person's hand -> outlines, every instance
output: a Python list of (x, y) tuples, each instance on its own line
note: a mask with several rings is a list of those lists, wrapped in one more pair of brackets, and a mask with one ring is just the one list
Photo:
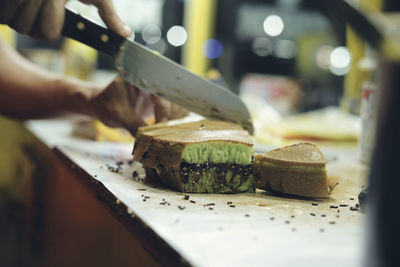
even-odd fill
[(187, 116), (188, 112), (178, 106), (166, 101), (128, 84), (119, 77), (117, 77), (107, 88), (91, 99), (90, 103), (92, 111), (105, 125), (112, 127), (118, 127), (127, 129), (132, 135), (136, 135), (138, 127), (146, 125), (145, 120), (154, 116), (157, 123), (158, 122)]
[[(35, 37), (50, 40), (56, 40), (60, 36), (64, 21), (64, 6), (67, 0), (0, 0), (0, 24), (6, 24), (20, 33), (28, 34)], [(128, 37), (132, 34), (130, 29), (117, 14), (113, 4), (111, 0), (79, 0), (87, 5), (91, 4), (97, 7), (100, 16), (107, 26), (108, 28), (124, 37)]]
[(181, 107), (166, 100), (152, 95), (152, 98), (154, 102), (154, 114), (155, 122), (162, 122), (175, 119), (181, 118), (186, 116), (190, 113), (189, 112)]

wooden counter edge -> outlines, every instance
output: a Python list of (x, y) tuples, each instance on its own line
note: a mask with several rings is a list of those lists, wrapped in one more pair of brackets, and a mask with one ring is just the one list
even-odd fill
[(165, 241), (138, 216), (122, 202), (117, 203), (117, 197), (109, 191), (101, 182), (94, 178), (69, 158), (59, 149), (56, 146), (53, 150), (55, 154), (78, 179), (90, 193), (94, 195), (107, 210), (131, 233), (142, 243), (144, 248), (158, 261), (165, 266), (191, 266), (191, 264), (185, 259)]

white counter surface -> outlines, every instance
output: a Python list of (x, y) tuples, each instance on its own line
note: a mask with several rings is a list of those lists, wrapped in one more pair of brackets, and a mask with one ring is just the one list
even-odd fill
[[(147, 185), (142, 180), (142, 170), (138, 163), (130, 163), (133, 144), (102, 143), (71, 137), (71, 123), (63, 120), (42, 120), (29, 122), (28, 127), (39, 139), (50, 147), (55, 148), (100, 183), (114, 196), (117, 205), (126, 205), (126, 212), (133, 217), (138, 217), (175, 251), (190, 264), (196, 266), (305, 266), (362, 266), (362, 262), (365, 227), (365, 215), (359, 211), (352, 211), (348, 208), (357, 204), (357, 196), (363, 183), (365, 171), (361, 165), (357, 164), (356, 151), (346, 151), (346, 158), (341, 156), (328, 163), (328, 174), (339, 175), (341, 180), (330, 199), (322, 200), (313, 200), (297, 199), (275, 196), (259, 190), (254, 194), (190, 194), (189, 200), (184, 200), (183, 195), (160, 186)], [(119, 160), (123, 162), (120, 173), (110, 172), (109, 166), (116, 167)], [(139, 171), (139, 178), (135, 178), (132, 174), (134, 170)], [(226, 204), (229, 200), (235, 207)], [(331, 209), (331, 205), (340, 207)], [(349, 206), (343, 208), (340, 204)]]

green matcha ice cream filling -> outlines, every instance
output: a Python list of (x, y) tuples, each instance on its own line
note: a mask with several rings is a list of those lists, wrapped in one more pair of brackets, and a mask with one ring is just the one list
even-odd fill
[(243, 165), (247, 165), (251, 163), (253, 152), (253, 147), (248, 145), (238, 144), (240, 143), (215, 142), (209, 142), (205, 143), (199, 143), (187, 145), (183, 151), (182, 156), (183, 160), (188, 163), (202, 164), (207, 162), (218, 163), (227, 163)]

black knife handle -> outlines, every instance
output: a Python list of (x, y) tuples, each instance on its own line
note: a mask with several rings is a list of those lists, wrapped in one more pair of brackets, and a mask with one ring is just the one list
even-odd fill
[(110, 55), (115, 56), (118, 52), (121, 45), (125, 38), (87, 19), (73, 11), (65, 7), (65, 18), (64, 25), (62, 31), (63, 35), (85, 44), (95, 49)]

